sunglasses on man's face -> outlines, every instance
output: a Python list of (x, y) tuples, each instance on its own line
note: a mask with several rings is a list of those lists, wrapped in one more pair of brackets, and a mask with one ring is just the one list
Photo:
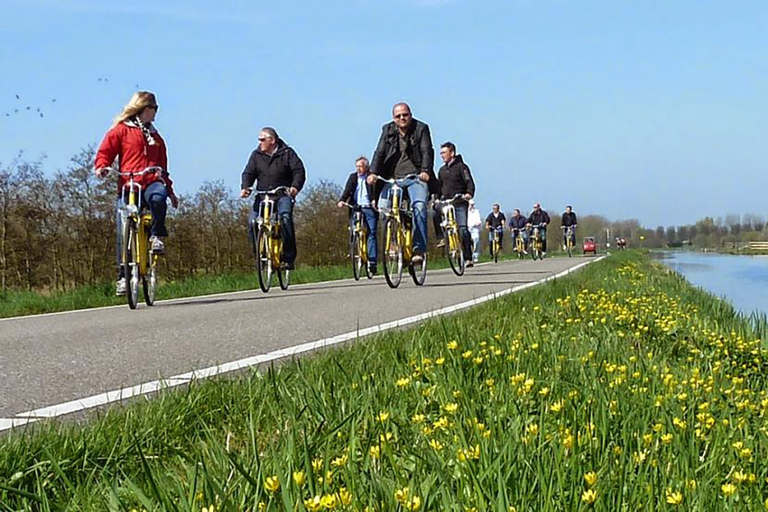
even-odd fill
[(270, 139), (270, 137), (259, 137), (258, 140), (259, 142), (263, 142)]
[(403, 114), (398, 114), (394, 116), (394, 117), (398, 119), (409, 118), (410, 116), (410, 114), (409, 113), (405, 113)]

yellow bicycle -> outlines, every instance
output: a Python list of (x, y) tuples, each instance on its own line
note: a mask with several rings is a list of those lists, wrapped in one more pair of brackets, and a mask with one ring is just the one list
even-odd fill
[(359, 280), (364, 268), (367, 279), (372, 279), (373, 275), (369, 266), (368, 252), (367, 248), (368, 230), (361, 207), (344, 202), (342, 203), (352, 210), (353, 222), (350, 228), (351, 232), (350, 243), (350, 253), (352, 260), (353, 276), (356, 281)]
[(141, 202), (142, 186), (134, 179), (146, 174), (164, 171), (160, 166), (151, 166), (142, 171), (128, 172), (118, 172), (118, 174), (128, 178), (121, 191), (121, 264), (126, 281), (128, 304), (131, 309), (136, 309), (139, 299), (138, 295), (139, 283), (142, 287), (145, 303), (149, 306), (154, 306), (158, 279), (158, 263), (159, 255), (151, 252), (149, 240), (152, 221), (151, 211)]
[(390, 192), (390, 204), (388, 209), (385, 213), (385, 233), (383, 257), (384, 273), (387, 284), (392, 288), (397, 288), (401, 282), (404, 259), (408, 264), (408, 270), (413, 280), (416, 285), (423, 285), (426, 278), (427, 266), (427, 253), (423, 254), (422, 260), (418, 263), (412, 263), (413, 247), (414, 213), (408, 201), (403, 198), (403, 189), (400, 184), (407, 180), (418, 179), (417, 175), (413, 174), (400, 179), (387, 179), (377, 176), (379, 180), (392, 185)]
[(458, 224), (456, 220), (454, 202), (465, 200), (462, 194), (458, 194), (451, 199), (439, 201), (441, 208), (443, 219), (441, 223), (443, 230), (446, 256), (453, 271), (457, 276), (462, 276), (465, 271), (465, 260), (463, 247)]
[(284, 290), (289, 288), (290, 271), (282, 267), (283, 240), (282, 233), (276, 206), (278, 196), (289, 192), (289, 187), (281, 186), (268, 191), (255, 191), (256, 195), (264, 196), (259, 205), (258, 218), (250, 225), (251, 234), (250, 238), (252, 243), (260, 288), (264, 293), (268, 292), (271, 286), (273, 274), (277, 274), (280, 287)]
[(567, 253), (569, 257), (572, 257), (572, 252), (574, 247), (575, 233), (575, 226), (562, 226), (564, 233), (564, 237), (565, 241), (564, 245)]
[(501, 234), (503, 230), (501, 226), (497, 228), (491, 228), (492, 236), (492, 258), (494, 263), (498, 263), (498, 260), (501, 248)]
[(519, 260), (523, 259), (525, 255), (525, 239), (523, 233), (523, 229), (512, 229), (512, 235), (515, 242), (514, 250)]
[(533, 260), (537, 259), (542, 260), (543, 258), (543, 240), (541, 230), (544, 226), (543, 224), (536, 224), (531, 227), (530, 245), (531, 249), (531, 253)]

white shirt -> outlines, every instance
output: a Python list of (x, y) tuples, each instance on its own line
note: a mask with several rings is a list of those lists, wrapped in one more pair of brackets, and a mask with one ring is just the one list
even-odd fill
[(358, 174), (357, 179), (357, 192), (356, 197), (357, 205), (361, 207), (367, 207), (371, 205), (366, 185), (366, 177)]
[(478, 208), (469, 209), (468, 214), (468, 227), (471, 229), (479, 229), (482, 223), (482, 219), (481, 214)]

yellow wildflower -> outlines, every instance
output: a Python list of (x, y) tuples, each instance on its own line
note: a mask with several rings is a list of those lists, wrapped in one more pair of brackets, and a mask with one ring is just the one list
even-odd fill
[(677, 505), (681, 504), (683, 500), (683, 496), (681, 492), (677, 491), (673, 491), (672, 489), (667, 489), (666, 494), (666, 503), (673, 505)]
[(269, 476), (265, 479), (265, 488), (269, 491), (273, 493), (277, 492), (280, 487), (280, 483), (278, 477), (275, 475)]
[(582, 502), (583, 502), (588, 505), (592, 505), (596, 500), (597, 498), (597, 494), (595, 490), (594, 489), (590, 489), (585, 491), (582, 495)]
[(304, 472), (303, 470), (301, 471), (297, 471), (293, 472), (293, 480), (297, 486), (302, 487), (306, 481), (306, 477)]
[(596, 483), (598, 479), (598, 477), (596, 473), (592, 471), (590, 471), (584, 475), (584, 479), (588, 487), (593, 487)]

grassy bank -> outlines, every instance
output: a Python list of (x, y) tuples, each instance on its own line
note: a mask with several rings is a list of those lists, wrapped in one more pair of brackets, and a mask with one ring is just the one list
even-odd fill
[(392, 332), (268, 371), (193, 385), (184, 391), (162, 393), (152, 401), (111, 409), (85, 426), (45, 424), (26, 433), (15, 431), (0, 441), (0, 510), (204, 510), (353, 510), (646, 510), (762, 510), (768, 497), (767, 354), (753, 327), (729, 307), (636, 252), (627, 251), (590, 266), (574, 275), (408, 331)]
[[(39, 292), (11, 290), (0, 293), (0, 318), (20, 316), (126, 304), (126, 297), (116, 297), (113, 280), (96, 286), (86, 286), (60, 292), (43, 293)], [(162, 300), (258, 289), (257, 276), (255, 272), (236, 272), (219, 275), (207, 275), (171, 282), (163, 281), (158, 288), (157, 299)], [(337, 266), (321, 267), (299, 266), (291, 275), (291, 284), (301, 284), (352, 278), (351, 264)], [(449, 265), (445, 258), (434, 258), (429, 265), (430, 271), (445, 268)], [(482, 256), (480, 262), (489, 262), (488, 256)], [(506, 255), (501, 259), (512, 259)], [(382, 273), (381, 264), (378, 273)]]

